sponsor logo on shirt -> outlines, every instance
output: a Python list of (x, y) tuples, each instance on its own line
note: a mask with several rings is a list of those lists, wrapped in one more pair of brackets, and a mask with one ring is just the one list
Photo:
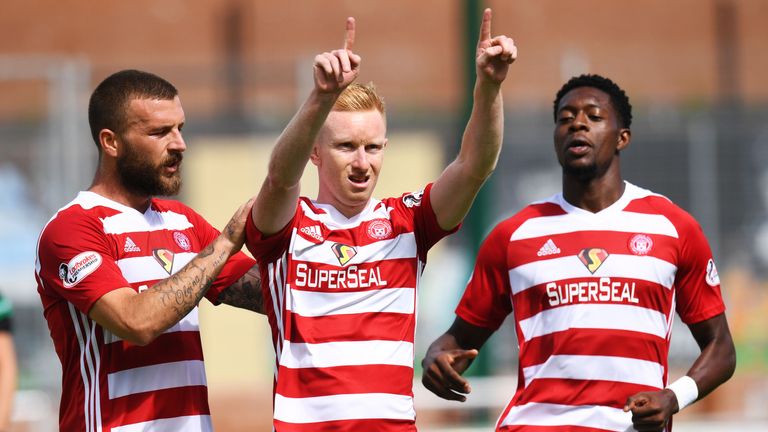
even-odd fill
[(577, 255), (580, 260), (589, 271), (594, 274), (605, 261), (608, 258), (609, 254), (605, 249), (599, 248), (585, 248)]
[(189, 239), (184, 233), (177, 231), (173, 233), (173, 237), (177, 245), (185, 251), (189, 251), (191, 248), (191, 243)]
[(714, 262), (711, 258), (708, 261), (706, 271), (705, 280), (709, 285), (714, 287), (720, 284), (719, 275)]
[(140, 252), (141, 250), (130, 237), (126, 237), (126, 239), (124, 245), (124, 252), (128, 253), (129, 252)]
[(369, 222), (367, 228), (367, 233), (369, 237), (373, 239), (378, 240), (386, 239), (390, 237), (392, 233), (392, 226), (389, 220), (385, 219), (376, 219)]
[(324, 240), (323, 236), (322, 231), (319, 225), (313, 225), (311, 226), (304, 227), (300, 229), (300, 232), (306, 235), (319, 242), (323, 242)]
[(77, 255), (67, 263), (61, 263), (59, 267), (59, 276), (62, 280), (64, 287), (69, 288), (73, 287), (92, 273), (102, 264), (102, 258), (99, 253), (91, 251), (86, 251)]
[(540, 257), (544, 256), (553, 255), (561, 253), (561, 249), (556, 246), (552, 239), (548, 239), (545, 243), (539, 250), (536, 255)]
[(649, 254), (653, 247), (653, 241), (650, 236), (643, 234), (636, 234), (630, 238), (628, 245), (631, 251), (636, 255), (643, 256)]
[(173, 268), (174, 254), (172, 251), (165, 249), (154, 249), (153, 252), (153, 257), (170, 276)]
[(357, 253), (356, 249), (354, 247), (339, 243), (335, 243), (330, 247), (341, 265), (343, 266), (349, 262)]
[(296, 267), (296, 276), (293, 283), (295, 287), (306, 288), (345, 289), (372, 288), (370, 287), (382, 288), (387, 286), (388, 282), (382, 279), (380, 267), (376, 267), (368, 269), (362, 269), (355, 265), (342, 269), (317, 269), (309, 267), (306, 263), (299, 263)]
[(636, 287), (635, 282), (614, 281), (607, 277), (602, 277), (598, 280), (583, 281), (558, 284), (552, 281), (546, 285), (546, 291), (550, 306), (555, 306), (579, 303), (602, 302), (625, 303), (636, 304), (640, 302), (636, 296)]
[(420, 206), (422, 200), (423, 194), (423, 190), (411, 193), (406, 195), (402, 198), (403, 202), (407, 207), (411, 208), (416, 206)]

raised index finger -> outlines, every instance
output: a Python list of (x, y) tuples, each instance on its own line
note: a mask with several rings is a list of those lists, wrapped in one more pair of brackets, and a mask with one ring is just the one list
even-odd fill
[(347, 50), (352, 50), (354, 42), (355, 36), (355, 19), (352, 17), (348, 17), (346, 21), (346, 31), (344, 43), (343, 49)]
[(479, 41), (481, 42), (487, 40), (491, 38), (491, 21), (492, 13), (490, 8), (486, 8), (483, 13), (482, 22), (480, 28), (480, 36)]

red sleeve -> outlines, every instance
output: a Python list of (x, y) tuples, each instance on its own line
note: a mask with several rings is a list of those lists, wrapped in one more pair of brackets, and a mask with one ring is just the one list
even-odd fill
[(710, 247), (700, 226), (687, 213), (688, 219), (682, 227), (678, 226), (681, 244), (680, 258), (675, 282), (677, 301), (676, 310), (685, 324), (694, 324), (713, 317), (725, 311), (725, 306), (722, 299), (720, 287), (720, 282)]
[(246, 224), (246, 247), (256, 259), (261, 262), (272, 262), (278, 258), (288, 249), (291, 238), (293, 228), (299, 219), (300, 215), (300, 204), (298, 204), (293, 217), (279, 232), (266, 236), (256, 227), (252, 216), (252, 212), (249, 212)]
[[(205, 297), (214, 305), (219, 305), (218, 298), (222, 291), (226, 289), (241, 278), (248, 270), (257, 263), (241, 251), (229, 258), (222, 270), (214, 281), (212, 285), (206, 293)], [(220, 232), (202, 217), (191, 209), (187, 208), (189, 217), (191, 217), (202, 248), (205, 248), (219, 236)]]
[(46, 226), (41, 235), (38, 247), (39, 275), (45, 289), (51, 294), (55, 293), (74, 305), (80, 311), (87, 314), (95, 302), (103, 295), (116, 289), (130, 286), (122, 274), (115, 261), (114, 249), (109, 243), (97, 218), (75, 213), (74, 209), (69, 212), (61, 213)]
[(507, 260), (507, 248), (511, 234), (507, 224), (501, 223), (486, 237), (479, 250), (472, 276), (456, 309), (455, 314), (470, 324), (494, 330), (499, 328), (508, 314), (512, 312), (511, 293), (509, 282)]
[(455, 232), (460, 228), (460, 224), (449, 230), (444, 230), (439, 226), (430, 198), (432, 183), (430, 183), (421, 191), (404, 194), (397, 201), (395, 207), (395, 211), (397, 211), (407, 219), (413, 220), (414, 226), (414, 234), (416, 238), (419, 257), (424, 263), (426, 260), (427, 252), (441, 239)]

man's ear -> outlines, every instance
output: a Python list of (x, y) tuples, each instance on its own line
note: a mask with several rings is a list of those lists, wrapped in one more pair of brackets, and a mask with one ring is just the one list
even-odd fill
[(99, 133), (99, 144), (103, 154), (107, 155), (114, 158), (117, 158), (119, 151), (119, 145), (117, 135), (112, 131), (108, 129), (102, 129)]
[(318, 144), (314, 144), (310, 155), (310, 159), (312, 163), (316, 166), (320, 166), (321, 162), (319, 154), (319, 149)]
[(618, 140), (616, 148), (617, 152), (623, 150), (629, 146), (631, 139), (631, 133), (630, 129), (620, 129), (618, 136)]

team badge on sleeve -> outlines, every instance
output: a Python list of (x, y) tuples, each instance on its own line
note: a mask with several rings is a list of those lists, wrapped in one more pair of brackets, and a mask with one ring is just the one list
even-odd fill
[(711, 258), (708, 261), (706, 271), (705, 280), (709, 285), (714, 287), (720, 284), (719, 275), (714, 262)]
[(402, 198), (403, 202), (407, 207), (411, 208), (416, 206), (420, 206), (424, 192), (423, 190), (411, 193), (406, 195)]
[(59, 267), (59, 276), (62, 280), (64, 287), (69, 288), (73, 287), (97, 269), (102, 264), (102, 258), (99, 253), (91, 251), (86, 251), (77, 255), (67, 263), (61, 263)]

